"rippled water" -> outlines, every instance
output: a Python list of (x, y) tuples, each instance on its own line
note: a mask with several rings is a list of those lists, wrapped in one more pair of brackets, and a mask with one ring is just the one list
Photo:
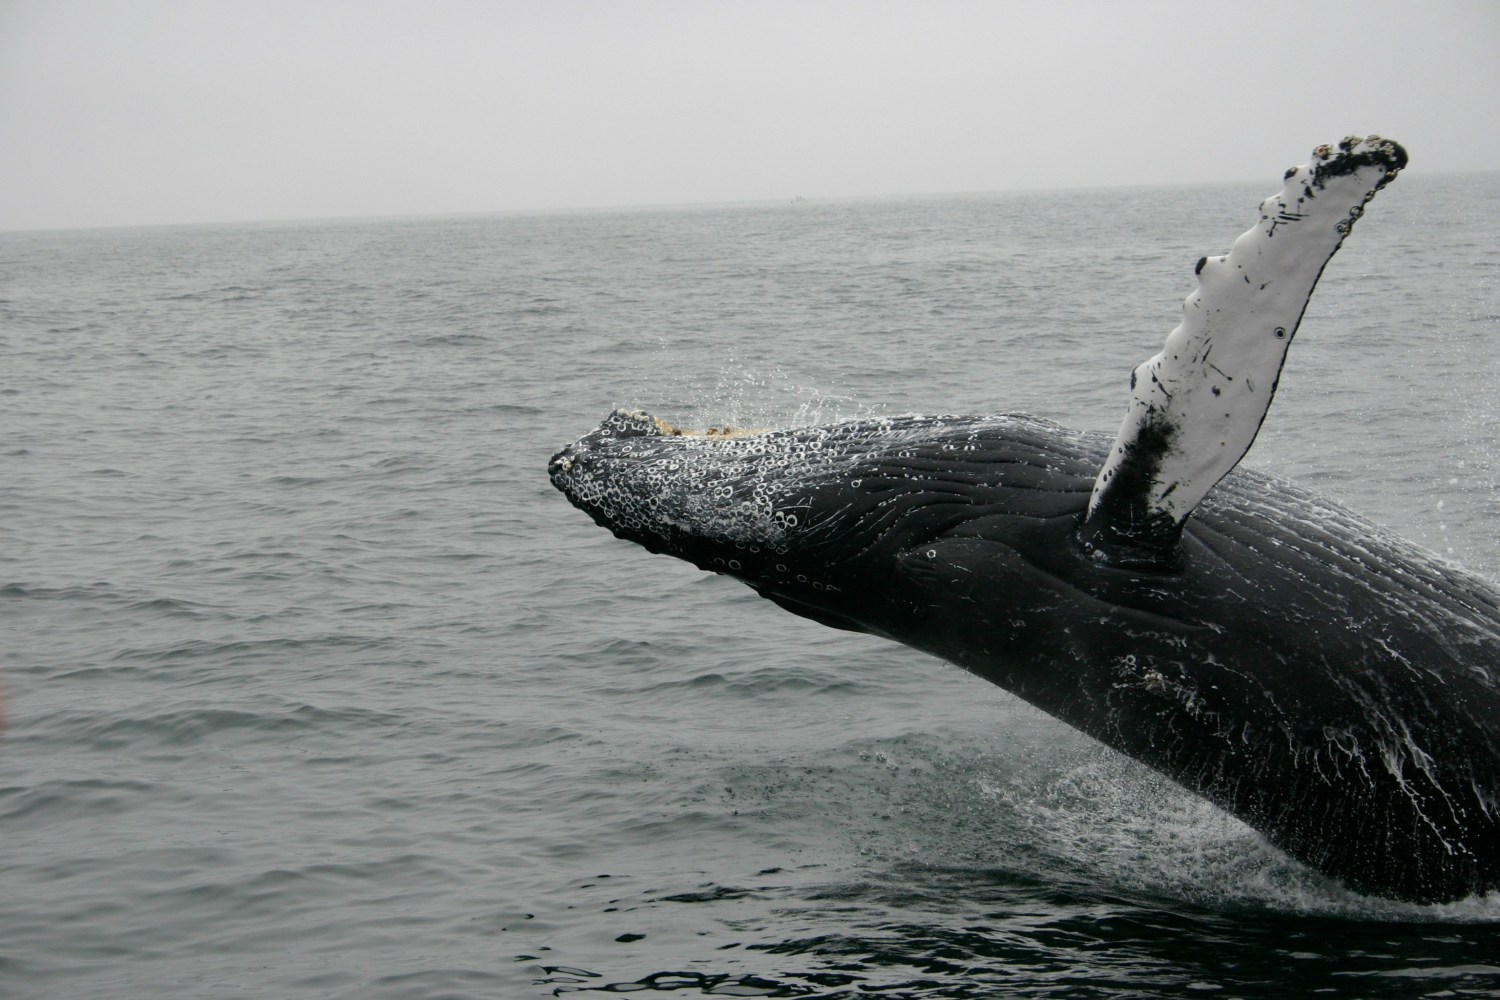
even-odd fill
[[(1360, 898), (1298, 868), (1238, 823), (980, 681), (907, 649), (795, 619), (733, 583), (612, 539), (549, 487), (545, 459), (621, 403), (690, 423), (782, 424), (880, 412), (1027, 410), (1077, 426), (1114, 429), (1128, 373), (1174, 326), (1198, 256), (1225, 250), (1275, 183), (1253, 186), (403, 221), (0, 234), (0, 618), (7, 724), (0, 742), (0, 993), (9, 996), (522, 997), (593, 991), (670, 995), (948, 998), (1220, 995), (1459, 996), (1500, 990), (1500, 901), (1416, 907)], [(1500, 360), (1500, 176), (1411, 176), (1384, 192), (1323, 278), (1251, 463), (1308, 483), (1483, 574), (1500, 579)]]

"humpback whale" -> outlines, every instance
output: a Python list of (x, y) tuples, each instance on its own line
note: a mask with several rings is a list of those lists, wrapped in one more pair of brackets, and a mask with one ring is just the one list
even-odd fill
[(1292, 169), (1227, 255), (1199, 260), (1196, 286), (1162, 351), (1136, 369), (1118, 436), (1071, 430), (1031, 416), (902, 416), (754, 432), (688, 432), (647, 414), (621, 410), (552, 458), (548, 474), (571, 502), (618, 536), (740, 580), (785, 609), (830, 626), (884, 636), (950, 660), (1167, 776), (1243, 820), (1292, 857), (1360, 892), (1419, 902), (1447, 901), (1500, 889), (1500, 594), (1491, 583), (1434, 557), (1311, 491), (1237, 466), (1257, 435), (1306, 304), (1321, 273), (1369, 202), (1407, 163), (1399, 144), (1373, 136), (1316, 148), (1308, 164)]

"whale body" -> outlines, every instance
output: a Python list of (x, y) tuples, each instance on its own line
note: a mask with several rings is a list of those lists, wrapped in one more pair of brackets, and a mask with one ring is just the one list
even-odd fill
[[(1500, 889), (1500, 595), (1492, 585), (1401, 540), (1331, 501), (1279, 479), (1236, 468), (1269, 405), (1284, 353), (1319, 274), (1369, 197), (1405, 163), (1404, 151), (1374, 137), (1314, 151), (1330, 169), (1320, 185), (1314, 168), (1288, 174), (1276, 217), (1245, 236), (1228, 256), (1199, 263), (1200, 287), (1163, 352), (1135, 372), (1127, 417), (1116, 439), (1017, 414), (984, 417), (904, 416), (762, 432), (688, 433), (644, 413), (620, 410), (553, 458), (548, 473), (570, 501), (620, 537), (741, 580), (785, 609), (828, 625), (887, 637), (949, 660), (1175, 780), (1245, 821), (1294, 858), (1363, 892), (1428, 903)], [(1287, 208), (1301, 184), (1307, 198), (1337, 205)], [(1306, 220), (1309, 244), (1278, 238)], [(1280, 299), (1268, 304), (1253, 296), (1278, 282)], [(1320, 211), (1344, 226), (1318, 229)]]

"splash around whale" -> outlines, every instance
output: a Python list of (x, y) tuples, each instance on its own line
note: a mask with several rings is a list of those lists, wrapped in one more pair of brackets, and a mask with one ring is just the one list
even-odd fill
[(1199, 282), (1165, 348), (1133, 375), (1126, 418), (1114, 439), (1018, 414), (983, 417), (896, 417), (763, 432), (688, 433), (642, 413), (619, 411), (551, 460), (551, 480), (572, 502), (620, 537), (737, 578), (789, 611), (829, 625), (883, 636), (948, 659), (1159, 771), (1239, 817), (1292, 856), (1360, 891), (1420, 902), (1451, 900), (1500, 888), (1500, 594), (1491, 585), (1406, 543), (1324, 498), (1280, 480), (1237, 468), (1270, 404), (1284, 356), (1319, 275), (1369, 201), (1407, 162), (1398, 144), (1372, 137), (1319, 148), (1308, 165), (1294, 169), (1228, 255), (1198, 262)]

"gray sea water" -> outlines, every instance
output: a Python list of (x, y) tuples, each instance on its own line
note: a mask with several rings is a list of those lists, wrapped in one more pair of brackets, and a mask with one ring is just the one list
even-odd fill
[[(1271, 184), (458, 218), (0, 234), (0, 658), (7, 720), (0, 738), (0, 994), (9, 997), (539, 997), (577, 993), (828, 998), (1474, 996), (1500, 992), (1500, 898), (1424, 908), (1362, 898), (1300, 868), (1232, 819), (962, 671), (901, 647), (798, 620), (732, 582), (612, 539), (550, 488), (547, 457), (622, 404), (688, 424), (785, 425), (876, 413), (1030, 411), (1071, 425), (1113, 431), (1123, 410), (1128, 374), (1175, 326), (1199, 255), (1226, 252)], [(1300, 480), (1472, 570), (1500, 579), (1500, 175), (1430, 176), (1413, 172), (1382, 193), (1323, 276), (1250, 464)]]

